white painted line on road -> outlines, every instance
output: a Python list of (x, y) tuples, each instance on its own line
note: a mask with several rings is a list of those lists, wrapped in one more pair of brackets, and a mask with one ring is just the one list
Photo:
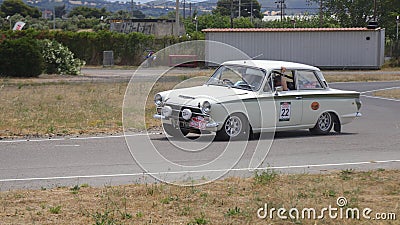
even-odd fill
[(353, 162), (343, 163), (314, 164), (306, 165), (281, 166), (277, 166), (260, 168), (248, 168), (226, 169), (207, 170), (189, 171), (176, 171), (170, 172), (172, 171), (162, 172), (150, 172), (152, 173), (144, 172), (140, 173), (120, 174), (93, 175), (72, 176), (54, 177), (48, 177), (26, 178), (18, 178), (4, 179), (0, 179), (0, 182), (6, 182), (27, 181), (50, 180), (72, 179), (93, 178), (121, 177), (128, 176), (158, 175), (176, 174), (199, 173), (219, 172), (242, 171), (250, 171), (272, 169), (287, 169), (306, 168), (331, 167), (338, 166), (361, 165), (372, 164), (395, 163), (399, 163), (400, 160), (381, 160), (379, 161)]
[(391, 101), (400, 102), (400, 99), (395, 99), (382, 97), (374, 96), (364, 95), (360, 95), (367, 98), (379, 99), (382, 100), (386, 100)]
[(55, 145), (55, 147), (80, 147), (80, 145)]
[(28, 142), (35, 142), (52, 141), (56, 141), (69, 140), (65, 138), (55, 138), (53, 139), (28, 139), (12, 140), (4, 140), (0, 141), (0, 143), (11, 143)]
[(398, 86), (394, 87), (384, 88), (378, 89), (367, 91), (361, 92), (361, 94), (372, 93), (373, 92), (382, 91), (395, 89), (399, 89), (400, 87)]
[(351, 84), (355, 83), (353, 84), (368, 83), (395, 83), (400, 82), (399, 80), (394, 80), (392, 81), (367, 81), (369, 82), (363, 81), (349, 81), (335, 82), (331, 82), (328, 84)]
[(29, 142), (38, 142), (57, 141), (76, 140), (82, 140), (99, 139), (118, 138), (130, 137), (139, 136), (143, 136), (157, 134), (159, 133), (151, 133), (136, 134), (124, 135), (104, 136), (84, 137), (80, 137), (66, 138), (38, 139), (33, 139), (13, 140), (1, 140), (0, 143), (10, 143)]

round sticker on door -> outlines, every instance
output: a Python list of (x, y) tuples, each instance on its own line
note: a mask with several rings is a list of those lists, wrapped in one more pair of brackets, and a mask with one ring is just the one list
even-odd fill
[(313, 110), (318, 110), (319, 108), (319, 103), (317, 102), (312, 102), (311, 107)]
[(280, 112), (279, 121), (289, 121), (290, 119), (291, 107), (290, 109), (291, 103), (289, 102), (281, 102), (280, 105)]

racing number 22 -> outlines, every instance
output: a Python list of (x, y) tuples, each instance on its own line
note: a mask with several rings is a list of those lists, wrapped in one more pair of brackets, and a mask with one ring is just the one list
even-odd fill
[(279, 121), (289, 121), (290, 119), (291, 107), (290, 109), (291, 103), (289, 102), (281, 102), (280, 105), (280, 110)]

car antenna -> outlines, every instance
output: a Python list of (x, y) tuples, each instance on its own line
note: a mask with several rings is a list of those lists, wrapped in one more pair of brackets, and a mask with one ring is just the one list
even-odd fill
[(263, 56), (263, 53), (262, 53), (258, 55), (251, 58), (251, 59), (255, 59), (259, 57)]

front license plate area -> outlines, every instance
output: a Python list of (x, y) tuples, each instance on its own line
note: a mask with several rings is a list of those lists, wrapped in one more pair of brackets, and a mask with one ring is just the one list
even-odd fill
[(205, 130), (207, 121), (201, 116), (196, 116), (198, 117), (194, 117), (190, 120), (189, 124), (191, 128), (192, 127), (200, 130)]

